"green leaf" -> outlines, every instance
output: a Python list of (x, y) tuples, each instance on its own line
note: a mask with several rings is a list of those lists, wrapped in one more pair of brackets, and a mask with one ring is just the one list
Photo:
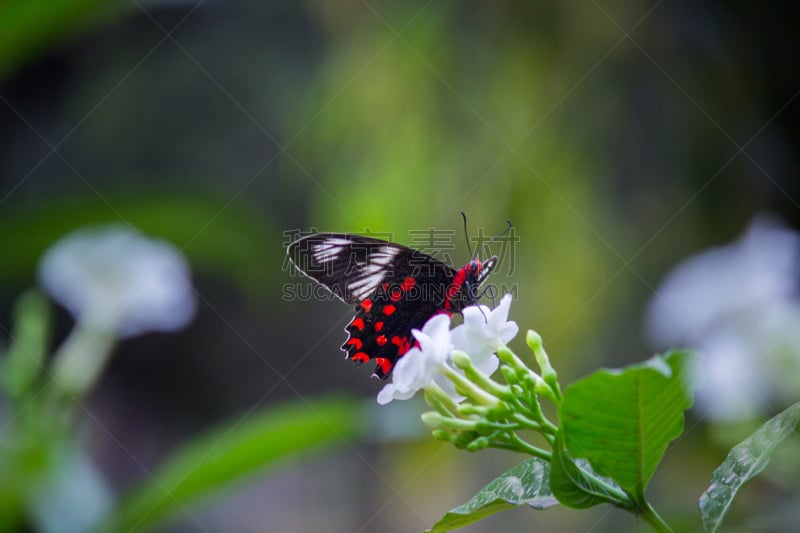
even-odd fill
[(192, 440), (172, 454), (143, 485), (124, 497), (101, 531), (142, 531), (147, 530), (176, 512), (192, 505), (213, 492), (265, 469), (320, 448), (344, 443), (360, 435), (363, 430), (358, 401), (335, 397), (322, 397), (253, 414), (242, 421), (238, 420)]
[(572, 457), (587, 459), (598, 474), (611, 478), (639, 504), (645, 504), (644, 491), (668, 444), (683, 432), (683, 412), (691, 406), (692, 398), (687, 375), (689, 352), (674, 351), (664, 356), (656, 356), (643, 363), (618, 370), (600, 370), (565, 389), (563, 402), (559, 408), (559, 417), (562, 422), (566, 447)]
[(14, 329), (11, 338), (11, 344), (7, 357), (4, 361), (0, 373), (0, 382), (8, 394), (14, 398), (19, 398), (27, 392), (41, 372), (43, 367), (50, 328), (50, 309), (48, 301), (41, 293), (35, 290), (29, 290), (21, 295), (14, 304)]
[(483, 488), (468, 502), (451, 510), (430, 529), (430, 533), (442, 532), (466, 526), (494, 513), (522, 505), (527, 505), (536, 509), (545, 509), (558, 503), (551, 493), (549, 481), (550, 475), (550, 465), (547, 461), (534, 457), (519, 464), (497, 478)]
[(609, 503), (625, 508), (630, 507), (631, 503), (626, 494), (609, 479), (603, 479), (592, 471), (587, 461), (583, 459), (575, 460), (570, 456), (564, 446), (563, 432), (559, 430), (553, 450), (551, 474), (551, 485), (552, 491), (560, 503), (572, 508), (581, 509), (588, 508), (598, 504)]
[(796, 403), (764, 424), (755, 432), (731, 450), (725, 460), (712, 474), (711, 483), (701, 497), (699, 502), (702, 521), (706, 531), (716, 531), (732, 503), (739, 489), (748, 481), (764, 470), (775, 447), (794, 431), (800, 421), (800, 403)]

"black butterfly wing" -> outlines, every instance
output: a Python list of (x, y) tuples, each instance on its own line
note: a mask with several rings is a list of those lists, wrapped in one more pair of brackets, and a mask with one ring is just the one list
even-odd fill
[[(345, 303), (358, 304), (378, 290), (385, 283), (401, 283), (408, 276), (414, 277), (427, 287), (431, 285), (438, 287), (442, 282), (449, 283), (455, 275), (455, 270), (427, 254), (393, 243), (369, 237), (334, 233), (320, 233), (301, 238), (289, 245), (287, 252), (294, 265), (304, 274), (320, 284)], [(443, 302), (445, 294), (443, 290), (435, 292), (428, 290), (426, 295), (434, 299), (439, 296), (439, 305)]]
[(348, 338), (342, 347), (348, 357), (359, 363), (376, 360), (376, 375), (382, 378), (387, 377), (396, 361), (415, 343), (410, 329), (419, 328), (434, 314), (442, 310), (447, 296), (447, 290), (456, 273), (451, 267), (424, 253), (396, 244), (374, 238), (331, 233), (309, 235), (291, 244), (288, 250), (289, 257), (301, 272), (319, 283), (344, 302), (356, 305), (356, 315), (346, 328)]
[(375, 374), (383, 380), (388, 376), (397, 360), (407, 352), (416, 342), (411, 333), (412, 328), (421, 329), (425, 322), (436, 313), (444, 312), (444, 301), (455, 271), (446, 265), (428, 256), (423, 257), (413, 256), (414, 260), (419, 260), (419, 268), (404, 276), (394, 276), (388, 281), (383, 282), (375, 292), (356, 306), (356, 315), (346, 328), (349, 337), (342, 346), (348, 357), (361, 364), (375, 358), (376, 363)]

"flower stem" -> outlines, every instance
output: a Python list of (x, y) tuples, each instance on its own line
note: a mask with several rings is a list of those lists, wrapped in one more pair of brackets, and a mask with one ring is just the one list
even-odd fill
[(455, 417), (459, 415), (459, 407), (446, 392), (442, 390), (439, 386), (432, 382), (425, 390), (425, 400), (428, 405), (436, 409), (443, 415)]
[(494, 381), (489, 377), (473, 366), (472, 362), (468, 356), (461, 352), (454, 351), (452, 356), (454, 364), (463, 371), (465, 375), (468, 379), (487, 392), (503, 400), (507, 401), (512, 399), (513, 395), (510, 387), (501, 385)]
[(515, 451), (520, 451), (542, 459), (547, 461), (551, 461), (551, 452), (538, 448), (521, 439), (517, 434), (512, 432), (508, 434), (511, 441), (517, 448)]
[(516, 373), (523, 374), (530, 373), (541, 379), (538, 375), (525, 365), (525, 364), (508, 346), (504, 345), (497, 350), (497, 354), (501, 361), (509, 365)]
[(641, 517), (657, 531), (661, 533), (673, 533), (672, 529), (646, 500), (641, 510)]
[(513, 382), (517, 383), (529, 391), (533, 393), (547, 397), (557, 404), (559, 403), (559, 398), (548, 383), (538, 374), (527, 366), (508, 346), (503, 346), (498, 349), (497, 354), (500, 360), (513, 369), (513, 375), (506, 373), (506, 379), (511, 378)]
[(57, 388), (61, 391), (79, 398), (85, 396), (98, 378), (107, 361), (115, 341), (115, 337), (111, 332), (103, 331), (96, 331), (85, 327), (79, 322), (55, 354), (53, 360), (53, 369), (52, 378)]
[(496, 397), (480, 388), (471, 381), (457, 372), (449, 366), (444, 365), (443, 374), (455, 384), (457, 392), (466, 396), (471, 400), (481, 405), (490, 406), (497, 406), (501, 401)]
[(527, 429), (533, 430), (537, 432), (542, 432), (542, 425), (538, 422), (529, 418), (523, 414), (519, 413), (514, 413), (511, 418)]
[(543, 346), (543, 342), (540, 335), (533, 330), (529, 330), (527, 334), (527, 344), (533, 352), (538, 365), (539, 366), (544, 380), (550, 388), (553, 394), (553, 399), (556, 404), (560, 404), (563, 398), (558, 381), (557, 373), (552, 366), (545, 350)]
[(543, 431), (553, 436), (557, 434), (559, 427), (554, 424), (550, 422), (547, 418), (543, 416), (541, 422)]
[[(513, 400), (510, 402), (516, 411), (523, 413), (528, 417), (534, 420), (540, 420), (542, 415), (541, 408), (535, 396), (527, 391), (521, 390), (518, 396), (514, 396)], [(527, 397), (523, 399), (519, 396), (524, 396)], [(520, 388), (519, 386), (515, 386), (515, 388)]]

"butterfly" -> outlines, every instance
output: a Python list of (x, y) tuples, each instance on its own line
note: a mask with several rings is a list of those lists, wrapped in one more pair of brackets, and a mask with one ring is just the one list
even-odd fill
[(345, 328), (348, 336), (341, 348), (348, 358), (359, 364), (374, 360), (376, 364), (374, 374), (383, 380), (389, 376), (395, 364), (415, 343), (411, 330), (420, 329), (427, 320), (436, 314), (445, 313), (451, 315), (477, 302), (479, 298), (478, 289), (499, 260), (495, 255), (484, 261), (474, 258), (457, 270), (427, 254), (398, 244), (370, 237), (338, 233), (319, 233), (301, 237), (287, 247), (288, 258), (300, 272), (318, 283), (342, 301), (355, 306), (355, 315)]

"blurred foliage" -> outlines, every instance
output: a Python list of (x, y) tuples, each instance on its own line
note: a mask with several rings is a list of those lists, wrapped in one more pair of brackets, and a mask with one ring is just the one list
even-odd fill
[(46, 248), (68, 232), (79, 227), (117, 220), (130, 224), (146, 235), (165, 238), (180, 248), (198, 272), (213, 274), (229, 279), (245, 294), (254, 289), (278, 289), (263, 284), (264, 270), (277, 270), (283, 258), (270, 251), (281, 246), (280, 236), (266, 217), (255, 211), (239, 207), (222, 212), (210, 194), (161, 191), (156, 195), (144, 190), (129, 190), (124, 192), (105, 194), (101, 199), (80, 195), (45, 198), (34, 207), (11, 209), (0, 212), (0, 225), (16, 228), (9, 253), (0, 257), (0, 278), (9, 282), (30, 283), (38, 260)]
[[(65, 389), (65, 373), (79, 368), (89, 376), (98, 376), (114, 342), (96, 342), (112, 337), (119, 323), (111, 320), (111, 330), (87, 327), (83, 319), (95, 312), (93, 305), (107, 313), (109, 309), (96, 293), (113, 290), (113, 283), (100, 288), (87, 282), (80, 288), (94, 295), (76, 318), (75, 330), (69, 335), (75, 350), (57, 350), (54, 356), (47, 355), (50, 350), (51, 310), (49, 302), (34, 288), (20, 295), (14, 307), (13, 331), (9, 332), (9, 348), (0, 351), (0, 401), (7, 421), (0, 432), (0, 508), (3, 513), (0, 531), (31, 530), (44, 532), (77, 533), (93, 530), (116, 531), (151, 527), (179, 509), (185, 511), (198, 497), (210, 495), (275, 463), (281, 463), (314, 450), (359, 438), (364, 431), (363, 418), (355, 416), (360, 402), (337, 396), (304, 398), (296, 403), (256, 412), (253, 406), (244, 416), (215, 430), (193, 438), (164, 460), (163, 466), (117, 504), (108, 481), (81, 449), (76, 420), (84, 414), (98, 422), (83, 402), (94, 380), (81, 381), (82, 387)], [(143, 293), (161, 273), (147, 264), (157, 260), (143, 255), (155, 247), (138, 249), (129, 254), (118, 245), (114, 247), (116, 265), (106, 259), (102, 276), (109, 276), (115, 267), (128, 272), (126, 260), (139, 265), (126, 281)], [(84, 239), (79, 250), (91, 257), (107, 240), (95, 245)], [(157, 208), (147, 210), (154, 222), (162, 211)], [(142, 297), (140, 293), (131, 301), (141, 307)], [(79, 268), (61, 261), (63, 268)], [(157, 313), (157, 303), (147, 308)], [(135, 289), (117, 286), (121, 292)], [(124, 283), (124, 276), (119, 276), (116, 283)], [(79, 338), (89, 340), (81, 344)]]
[(34, 59), (51, 47), (59, 45), (64, 38), (94, 25), (108, 20), (127, 10), (122, 2), (113, 2), (106, 0), (73, 0), (66, 2), (47, 0), (6, 0), (0, 4), (0, 81), (26, 62)]
[(51, 327), (51, 312), (48, 301), (42, 294), (35, 290), (29, 290), (21, 295), (15, 303), (13, 320), (15, 325), (14, 335), (12, 339), (5, 359), (0, 362), (0, 380), (3, 388), (11, 398), (18, 400), (31, 390), (35, 382), (40, 376), (47, 353)]
[(127, 531), (140, 528), (148, 529), (168, 517), (196, 504), (202, 498), (207, 498), (228, 485), (265, 470), (269, 467), (284, 466), (288, 460), (297, 460), (310, 452), (360, 438), (367, 430), (362, 421), (353, 414), (359, 412), (357, 401), (344, 398), (324, 397), (278, 407), (234, 421), (205, 435), (201, 435), (174, 451), (161, 467), (152, 474), (151, 479), (122, 498), (118, 507), (100, 530), (115, 531)]
[(0, 531), (13, 531), (27, 527), (44, 532), (79, 532), (97, 529), (115, 531), (152, 527), (179, 510), (185, 511), (201, 497), (207, 497), (270, 466), (280, 465), (319, 449), (359, 439), (365, 430), (361, 417), (354, 416), (359, 410), (359, 401), (338, 396), (312, 398), (257, 412), (252, 411), (220, 427), (194, 437), (169, 455), (160, 467), (135, 489), (116, 502), (108, 483), (91, 460), (81, 451), (75, 433), (75, 420), (86, 411), (82, 398), (61, 394), (46, 359), (49, 307), (38, 293), (31, 291), (23, 295), (18, 302), (11, 348), (0, 357), (1, 383), (8, 409), (0, 441), (0, 508), (3, 518)]
[[(496, 232), (511, 218), (521, 239), (492, 280), (518, 289), (513, 319), (541, 333), (565, 383), (593, 368), (641, 359), (646, 350), (638, 316), (661, 276), (682, 257), (738, 235), (757, 211), (770, 210), (798, 224), (797, 101), (798, 71), (794, 17), (779, 3), (563, 2), (298, 2), (150, 0), (146, 2), (10, 0), (0, 3), (0, 219), (4, 231), (0, 259), (1, 317), (6, 318), (14, 298), (33, 284), (37, 258), (50, 243), (76, 226), (113, 220), (129, 222), (144, 233), (172, 240), (190, 259), (202, 295), (208, 300), (193, 331), (175, 341), (155, 337), (123, 345), (91, 407), (116, 420), (133, 403), (146, 410), (119, 425), (146, 437), (129, 445), (136, 456), (156, 448), (162, 457), (177, 439), (221, 416), (208, 403), (246, 409), (268, 391), (277, 397), (347, 386), (374, 393), (378, 387), (338, 360), (343, 306), (279, 301), (285, 229), (392, 232), (398, 242), (410, 244), (409, 231), (432, 227), (455, 230), (453, 262), (466, 261), (458, 211), (466, 211), (471, 231)], [(444, 454), (426, 470), (425, 477), (449, 476), (452, 482), (420, 483), (411, 501), (422, 509), (436, 502), (421, 530), (510, 465), (499, 463), (493, 472), (465, 468)], [(616, 528), (614, 513), (576, 519), (553, 512), (534, 518), (519, 513), (488, 526), (548, 529), (554, 519), (561, 529)], [(95, 445), (110, 471), (130, 460), (107, 435)], [(407, 473), (411, 461), (395, 449), (377, 453), (382, 470)], [(680, 496), (698, 488), (679, 475), (664, 490)], [(383, 481), (369, 468), (362, 498), (374, 498)], [(416, 514), (400, 504), (379, 524)], [(693, 467), (713, 470), (713, 453), (705, 450)], [(121, 467), (120, 484), (142, 474)], [(63, 336), (63, 321), (56, 316), (54, 338)], [(243, 310), (243, 297), (260, 305)]]

